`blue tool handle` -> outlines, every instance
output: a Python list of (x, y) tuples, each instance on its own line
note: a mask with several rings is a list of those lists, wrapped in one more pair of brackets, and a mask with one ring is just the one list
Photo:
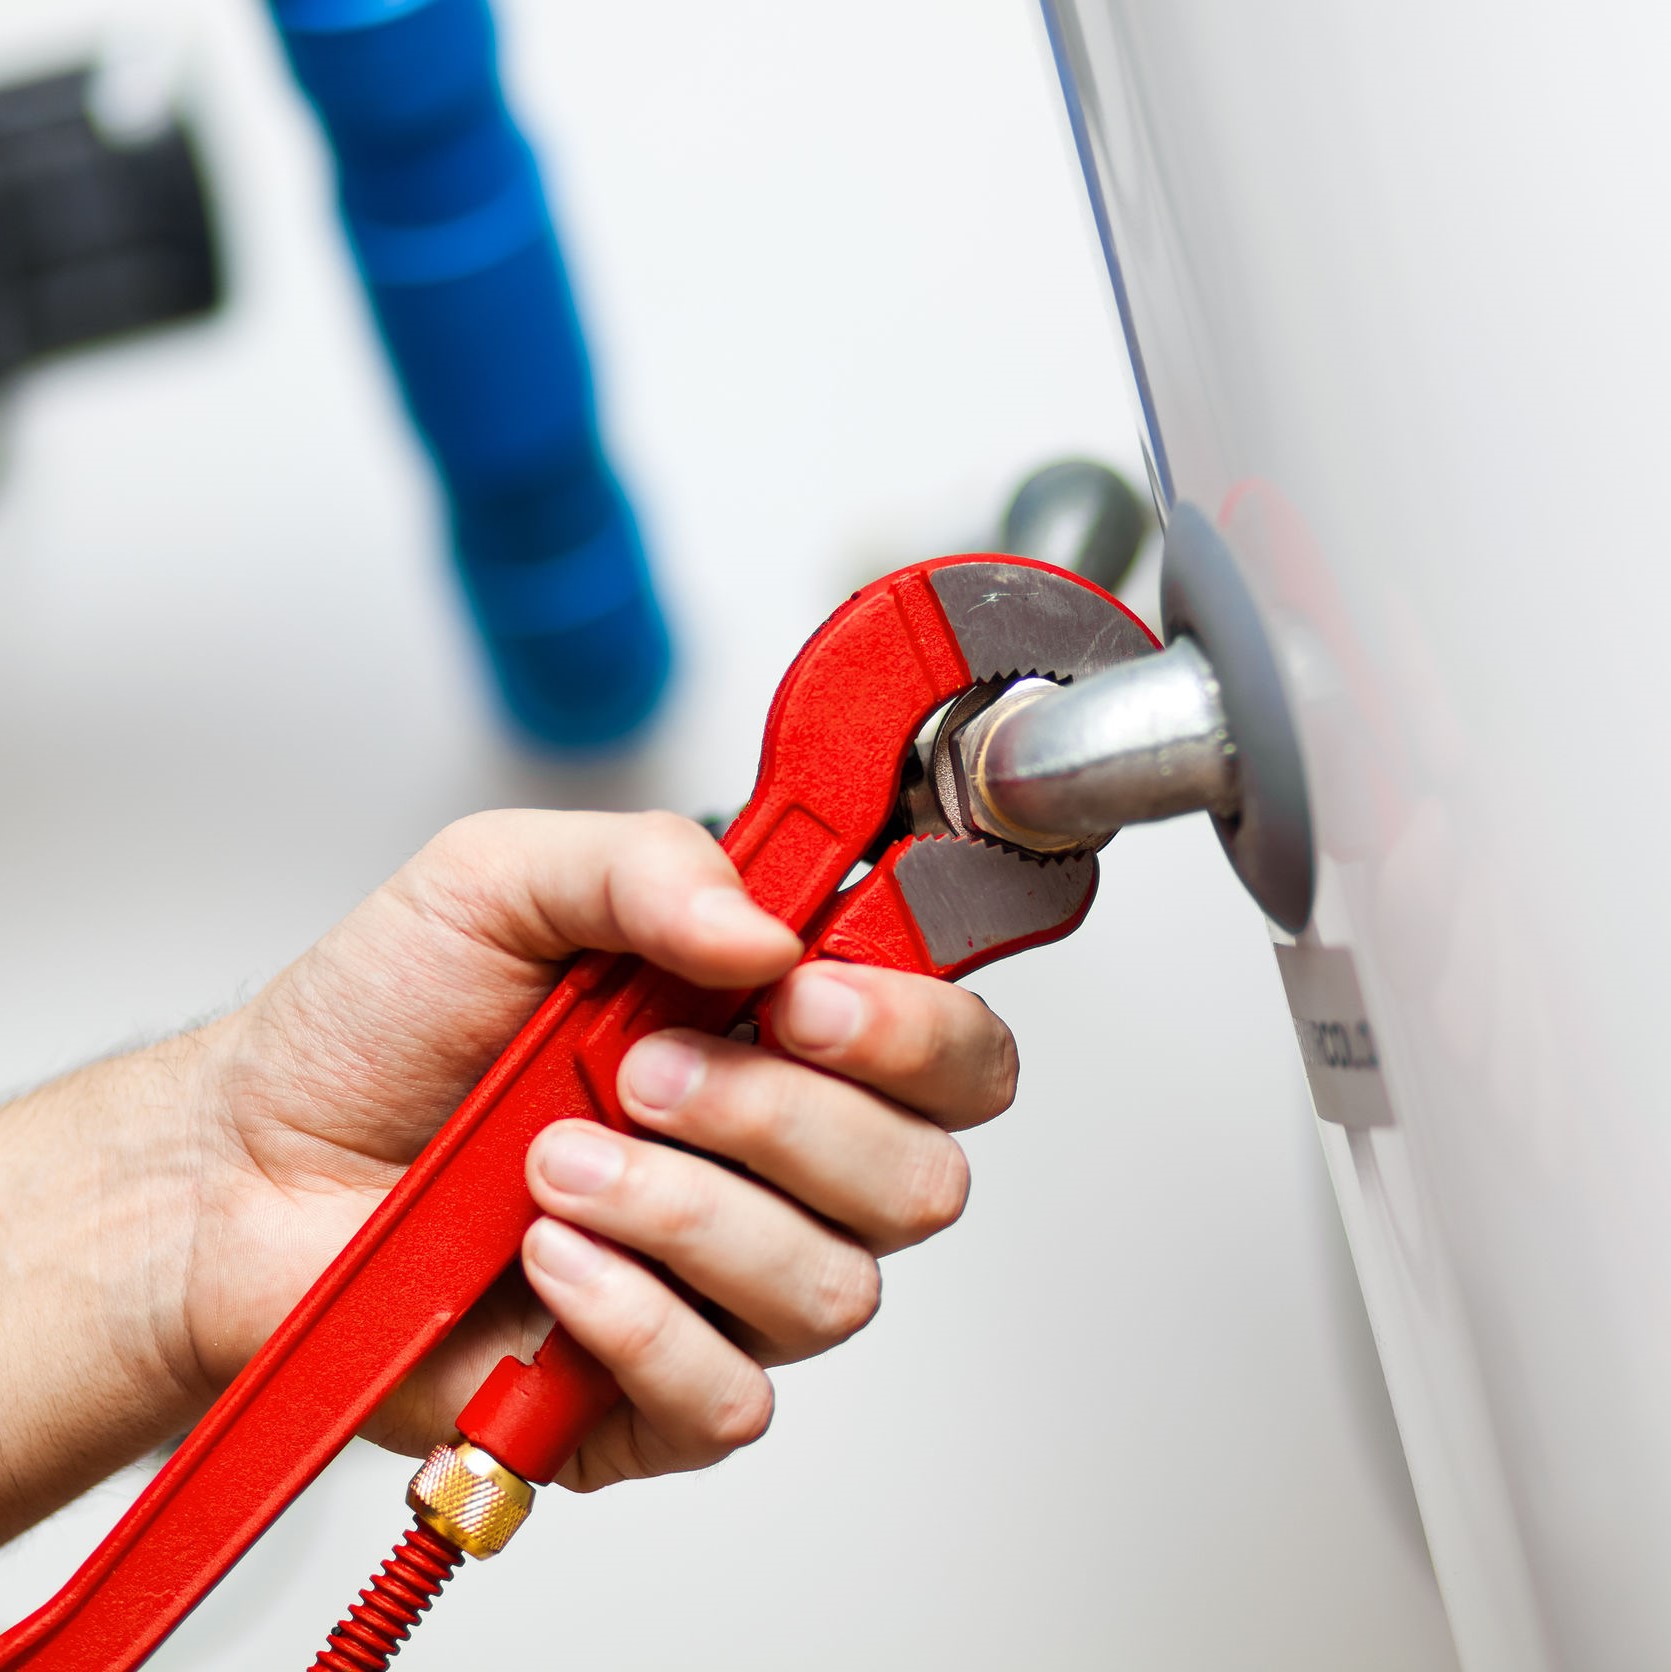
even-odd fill
[(670, 649), (632, 511), (601, 449), (587, 354), (537, 166), (503, 99), (487, 0), (269, 0), (286, 52), (334, 151), (342, 213), (366, 290), (406, 401), (445, 483), (460, 571), (506, 698), (523, 725), (560, 747), (602, 746), (630, 731), (652, 711), (666, 681)]

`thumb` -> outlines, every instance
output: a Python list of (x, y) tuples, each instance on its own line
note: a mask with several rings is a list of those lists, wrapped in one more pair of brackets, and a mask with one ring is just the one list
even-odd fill
[(718, 988), (759, 986), (781, 977), (798, 959), (803, 948), (792, 930), (753, 901), (723, 849), (697, 824), (667, 812), (624, 814), (501, 810), (472, 816), (445, 829), (392, 880), (390, 888), (409, 903), (469, 936), (531, 961), (549, 963), (586, 948), (634, 953), (699, 985)]

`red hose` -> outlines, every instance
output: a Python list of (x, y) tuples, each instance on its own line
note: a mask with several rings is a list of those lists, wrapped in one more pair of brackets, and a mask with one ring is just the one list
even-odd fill
[(359, 1596), (359, 1600), (329, 1636), (328, 1643), (313, 1664), (311, 1672), (384, 1672), (414, 1627), (461, 1562), (463, 1556), (456, 1544), (417, 1521)]

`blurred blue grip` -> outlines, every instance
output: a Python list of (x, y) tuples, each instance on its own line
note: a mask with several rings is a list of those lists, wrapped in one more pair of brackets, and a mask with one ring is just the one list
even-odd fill
[(562, 747), (602, 746), (630, 731), (652, 711), (666, 681), (670, 647), (630, 507), (601, 450), (585, 347), (536, 163), (504, 103), (487, 0), (270, 0), (296, 78), (314, 105), (334, 152), (344, 221), (383, 337), (410, 410), (448, 489), (457, 556), (471, 603), (512, 710), (533, 732)]

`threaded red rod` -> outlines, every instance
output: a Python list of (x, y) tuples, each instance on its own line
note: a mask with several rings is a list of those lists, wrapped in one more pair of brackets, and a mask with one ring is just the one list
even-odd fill
[(418, 1521), (406, 1534), (349, 1611), (349, 1617), (338, 1624), (310, 1672), (386, 1672), (387, 1666), (462, 1560), (462, 1552), (452, 1542)]

